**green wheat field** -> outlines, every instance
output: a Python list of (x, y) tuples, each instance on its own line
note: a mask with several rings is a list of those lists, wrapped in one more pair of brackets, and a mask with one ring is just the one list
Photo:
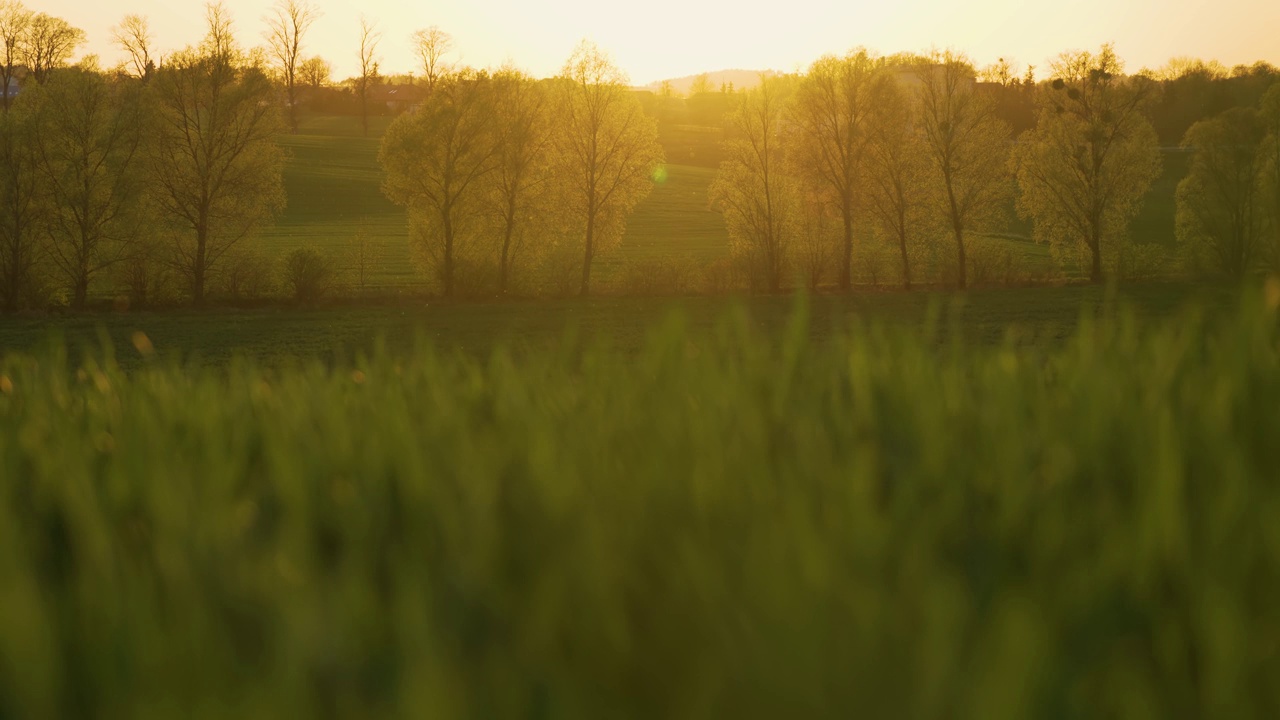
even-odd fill
[(1023, 343), (1013, 330), (996, 337), (940, 302), (905, 317), (835, 313), (818, 298), (787, 300), (785, 310), (729, 302), (713, 311), (673, 307), (660, 320), (635, 320), (635, 335), (572, 331), (460, 349), (417, 327), (412, 341), (375, 340), (346, 356), (232, 354), (216, 361), (185, 358), (145, 332), (103, 333), (96, 351), (50, 342), (0, 358), (0, 674), (0, 717), (200, 718), (205, 717), (673, 718), (888, 717), (920, 718), (1277, 717), (1280, 709), (1280, 333), (1275, 285), (1212, 300), (1110, 299), (1075, 317), (1051, 342)]

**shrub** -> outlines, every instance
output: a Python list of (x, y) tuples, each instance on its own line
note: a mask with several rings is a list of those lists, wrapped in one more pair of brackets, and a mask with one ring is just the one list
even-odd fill
[(701, 272), (701, 287), (702, 291), (713, 294), (717, 294), (744, 289), (747, 285), (740, 263), (734, 258), (730, 256), (724, 256), (711, 261), (704, 265)]
[(223, 261), (215, 278), (214, 288), (217, 293), (232, 300), (260, 299), (268, 296), (274, 292), (274, 274), (271, 264), (260, 253), (249, 251), (240, 251), (227, 256)]
[(611, 289), (626, 295), (668, 295), (686, 293), (696, 289), (699, 269), (691, 258), (660, 257), (626, 260), (619, 277), (610, 283)]
[(164, 250), (156, 243), (143, 243), (136, 248), (135, 252), (116, 265), (112, 270), (119, 291), (127, 300), (128, 307), (139, 309), (159, 307), (174, 304), (179, 300), (181, 283), (172, 266), (162, 254)]
[(285, 257), (283, 277), (287, 288), (294, 300), (301, 302), (313, 301), (321, 298), (332, 290), (334, 279), (332, 263), (329, 258), (310, 248), (300, 248), (292, 251)]

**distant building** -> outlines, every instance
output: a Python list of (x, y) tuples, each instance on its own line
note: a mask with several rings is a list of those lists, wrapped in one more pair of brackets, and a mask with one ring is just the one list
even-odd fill
[(21, 92), (21, 87), (17, 77), (10, 77), (8, 84), (4, 89), (5, 98), (14, 98)]
[(387, 84), (370, 88), (370, 100), (374, 102), (383, 102), (391, 113), (396, 114), (411, 110), (422, 100), (423, 92), (418, 86), (406, 84), (396, 85)]

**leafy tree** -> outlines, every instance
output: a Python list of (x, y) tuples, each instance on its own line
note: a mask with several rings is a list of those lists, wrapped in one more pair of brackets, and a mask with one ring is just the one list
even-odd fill
[(1053, 80), (1040, 89), (1037, 127), (1021, 136), (1013, 157), (1021, 192), (1018, 202), (1018, 212), (1034, 221), (1036, 240), (1050, 243), (1056, 250), (1080, 251), (1090, 262), (1090, 278), (1094, 283), (1102, 280), (1104, 248), (1119, 249), (1127, 237), (1128, 226), (1139, 209), (1142, 198), (1161, 170), (1157, 135), (1144, 113), (1157, 91), (1153, 83), (1141, 76), (1123, 77), (1121, 64), (1110, 45), (1104, 45), (1099, 53), (1079, 52), (1062, 54), (1053, 64)]
[(496, 163), (488, 184), (493, 197), (490, 206), (495, 217), (500, 241), (498, 256), (499, 268), (499, 292), (507, 292), (513, 267), (534, 234), (545, 231), (549, 216), (546, 206), (549, 193), (550, 173), (551, 128), (547, 94), (544, 88), (530, 77), (516, 70), (504, 68), (493, 77), (495, 96), (494, 112), (496, 151)]
[(723, 213), (728, 230), (739, 254), (746, 257), (757, 279), (771, 291), (779, 291), (787, 269), (798, 212), (799, 191), (795, 180), (789, 173), (784, 152), (785, 115), (789, 90), (784, 79), (761, 78), (761, 85), (744, 93), (729, 118), (731, 136), (726, 145), (726, 156), (709, 191), (712, 205)]
[(966, 287), (965, 239), (967, 235), (984, 230), (1000, 220), (1009, 188), (1006, 170), (1009, 129), (996, 115), (994, 103), (976, 87), (974, 67), (965, 56), (947, 51), (931, 53), (916, 65), (915, 74), (918, 81), (919, 127), (923, 137), (928, 169), (926, 176), (936, 215), (944, 219), (955, 242), (957, 253), (957, 284), (962, 289)]
[(139, 87), (111, 81), (95, 71), (76, 68), (54, 74), (33, 100), (39, 116), (31, 140), (50, 205), (46, 229), (50, 256), (70, 286), (72, 308), (83, 309), (91, 281), (101, 271), (122, 259), (131, 249), (143, 222), (138, 211), (144, 182), (141, 170), (141, 147), (145, 129)]
[(0, 5), (0, 42), (3, 46), (0, 50), (0, 94), (4, 111), (8, 110), (12, 101), (8, 91), (12, 83), (16, 82), (18, 69), (24, 62), (24, 45), (32, 14), (23, 4), (14, 0), (4, 0)]
[(866, 163), (868, 204), (885, 235), (899, 250), (904, 288), (910, 290), (912, 281), (910, 242), (925, 224), (925, 213), (928, 203), (924, 179), (927, 168), (927, 159), (915, 119), (914, 98), (902, 84), (885, 74), (874, 88), (874, 110), (868, 120), (869, 143)]
[(559, 99), (556, 113), (559, 129), (555, 140), (565, 194), (565, 206), (583, 229), (584, 249), (580, 294), (589, 295), (591, 266), (596, 254), (605, 241), (621, 238), (627, 216), (652, 189), (651, 173), (664, 160), (655, 121), (645, 114), (637, 98), (628, 90), (625, 76), (594, 44), (584, 41), (574, 51), (564, 66), (558, 79)]
[(311, 248), (298, 248), (289, 253), (284, 259), (283, 274), (285, 285), (295, 301), (304, 302), (317, 300), (330, 291), (334, 283), (334, 270), (332, 260)]
[(811, 190), (806, 191), (802, 184), (796, 183), (798, 200), (793, 214), (797, 221), (792, 224), (794, 230), (785, 259), (793, 259), (790, 264), (795, 265), (809, 290), (817, 290), (823, 283), (840, 251), (840, 222), (830, 206), (820, 201)]
[(0, 115), (0, 300), (5, 310), (16, 310), (31, 299), (35, 290), (35, 271), (42, 258), (43, 249), (40, 239), (44, 231), (48, 207), (32, 141), (38, 119), (29, 95), (19, 98), (10, 111)]
[(129, 57), (127, 66), (135, 77), (149, 78), (155, 69), (155, 64), (151, 56), (152, 38), (148, 21), (144, 16), (132, 14), (125, 16), (119, 25), (112, 29), (113, 40)]
[(52, 71), (66, 64), (74, 53), (77, 47), (85, 42), (86, 37), (84, 31), (69, 24), (66, 20), (43, 13), (37, 13), (30, 16), (22, 47), (23, 62), (28, 67), (31, 77), (38, 83), (45, 83)]
[(305, 36), (311, 26), (320, 15), (319, 11), (306, 0), (277, 0), (273, 13), (267, 19), (267, 32), (268, 50), (274, 64), (275, 70), (285, 87), (289, 129), (296, 133), (298, 126), (296, 89), (299, 79), (299, 71), (302, 64), (302, 49)]
[(839, 213), (843, 226), (843, 238), (839, 282), (840, 288), (846, 290), (850, 287), (852, 257), (859, 196), (869, 135), (867, 125), (873, 108), (872, 89), (878, 74), (877, 64), (867, 51), (860, 49), (843, 57), (825, 56), (816, 61), (799, 83), (794, 100), (795, 164), (799, 175), (808, 183), (815, 187)]
[(1177, 145), (1194, 122), (1211, 118), (1236, 105), (1225, 83), (1228, 77), (1228, 70), (1216, 61), (1206, 62), (1200, 59), (1181, 57), (1171, 59), (1163, 68), (1145, 74), (1160, 83), (1162, 90), (1153, 105), (1152, 117), (1156, 124), (1158, 135), (1163, 145)]
[(158, 115), (148, 163), (156, 200), (171, 229), (175, 265), (187, 281), (194, 304), (203, 304), (208, 277), (220, 258), (255, 231), (284, 205), (282, 178), (283, 154), (274, 140), (282, 129), (278, 107), (271, 102), (273, 87), (261, 67), (250, 65), (232, 38), (230, 16), (221, 4), (207, 6), (208, 33), (200, 46), (175, 53), (156, 74), (152, 84)]
[(698, 75), (692, 80), (689, 92), (690, 96), (694, 96), (711, 92), (711, 85), (709, 76), (706, 72)]
[(486, 75), (472, 71), (465, 71), (442, 80), (415, 112), (399, 116), (389, 126), (382, 142), (379, 159), (386, 173), (383, 190), (392, 201), (407, 208), (411, 219), (418, 223), (430, 260), (438, 273), (444, 296), (453, 297), (459, 246), (469, 234), (474, 232), (480, 208), (480, 181), (495, 168), (497, 151), (494, 124), (493, 81)]
[(1183, 148), (1194, 152), (1187, 176), (1179, 184), (1177, 191), (1177, 230), (1179, 239), (1197, 259), (1207, 259), (1222, 273), (1239, 278), (1254, 267), (1261, 258), (1269, 229), (1266, 192), (1263, 180), (1267, 158), (1261, 151), (1265, 129), (1258, 112), (1252, 108), (1233, 108), (1215, 118), (1198, 122), (1190, 128), (1183, 142)]
[(1280, 81), (1276, 81), (1262, 97), (1260, 103), (1259, 118), (1265, 134), (1262, 145), (1262, 154), (1263, 190), (1266, 198), (1265, 203), (1271, 230), (1271, 241), (1267, 255), (1267, 259), (1273, 270), (1280, 271)]
[(315, 90), (329, 84), (332, 76), (332, 65), (321, 56), (314, 56), (302, 62), (299, 68), (298, 76), (301, 83)]
[(360, 107), (362, 129), (364, 136), (368, 137), (369, 129), (368, 95), (370, 90), (376, 82), (379, 71), (379, 62), (376, 55), (377, 47), (381, 39), (381, 35), (376, 29), (376, 25), (369, 22), (367, 18), (361, 15), (360, 25), (358, 57), (360, 71), (355, 83), (355, 90)]

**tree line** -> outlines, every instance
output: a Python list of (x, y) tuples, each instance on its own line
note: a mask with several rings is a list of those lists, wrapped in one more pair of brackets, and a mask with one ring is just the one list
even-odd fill
[(379, 158), (386, 172), (385, 191), (391, 199), (407, 208), (415, 240), (445, 296), (453, 295), (461, 266), (473, 285), (484, 281), (474, 273), (495, 275), (498, 292), (507, 292), (514, 274), (534, 255), (557, 251), (567, 256), (559, 272), (578, 266), (578, 293), (589, 294), (593, 261), (601, 251), (621, 241), (627, 216), (652, 188), (652, 175), (663, 160), (654, 119), (645, 113), (620, 72), (596, 46), (585, 42), (576, 49), (556, 78), (539, 82), (510, 67), (492, 73), (454, 67), (434, 78), (419, 108), (394, 120), (385, 133)]
[[(0, 296), (8, 310), (43, 304), (51, 294), (64, 293), (71, 308), (85, 307), (91, 283), (111, 269), (138, 302), (145, 302), (163, 277), (175, 276), (194, 305), (205, 302), (211, 281), (241, 247), (283, 208), (282, 155), (276, 137), (297, 127), (297, 89), (307, 75), (301, 40), (318, 14), (310, 4), (282, 0), (268, 23), (268, 51), (246, 51), (234, 39), (232, 19), (222, 4), (207, 5), (205, 38), (196, 46), (155, 59), (146, 20), (130, 15), (114, 31), (129, 60), (114, 72), (104, 72), (90, 61), (36, 77), (34, 71), (0, 121), (0, 151), (4, 169), (0, 184)], [(650, 176), (663, 159), (654, 120), (645, 114), (621, 72), (593, 45), (583, 42), (555, 80), (537, 81), (512, 67), (489, 72), (451, 66), (443, 59), (451, 40), (435, 28), (413, 35), (424, 66), (425, 96), (417, 108), (392, 122), (381, 143), (386, 195), (407, 208), (415, 246), (445, 296), (453, 296), (459, 275), (471, 283), (492, 264), (498, 289), (503, 292), (526, 256), (558, 243), (579, 268), (578, 292), (588, 294), (594, 257), (621, 238), (626, 217), (651, 186)], [(365, 81), (376, 75), (378, 32), (366, 21), (360, 28), (360, 60)], [(36, 15), (14, 2), (4, 7), (5, 27), (34, 27)], [(84, 35), (73, 27), (55, 65), (64, 65)], [(298, 256), (285, 264), (303, 280), (316, 264)]]
[[(1131, 238), (1128, 228), (1163, 164), (1160, 142), (1151, 118), (1162, 99), (1162, 82), (1152, 73), (1127, 74), (1111, 46), (1097, 52), (1064, 52), (1051, 64), (1049, 81), (1029, 83), (1035, 123), (1016, 136), (1000, 109), (1009, 83), (978, 80), (982, 75), (964, 55), (952, 52), (876, 57), (863, 50), (819, 59), (804, 74), (763, 78), (760, 86), (740, 95), (729, 117), (728, 155), (712, 188), (712, 201), (724, 214), (738, 256), (757, 286), (777, 290), (796, 274), (813, 287), (829, 278), (844, 290), (851, 286), (858, 243), (894, 249), (903, 286), (909, 288), (925, 263), (933, 276), (964, 288), (974, 261), (970, 251), (1006, 231), (1011, 208), (1031, 223), (1035, 240), (1047, 243), (1061, 262), (1082, 268), (1093, 282), (1130, 272), (1140, 256), (1171, 252), (1161, 244)], [(1178, 238), (1191, 270), (1241, 273), (1264, 267), (1280, 269), (1280, 136), (1280, 85), (1274, 84), (1256, 108), (1241, 108), (1191, 126), (1182, 147), (1193, 156), (1190, 173), (1178, 192)], [(1239, 261), (1231, 266), (1218, 257), (1229, 246)], [(1229, 220), (1249, 229), (1216, 227)], [(1241, 183), (1228, 193), (1225, 177)], [(1230, 173), (1216, 166), (1231, 162)]]
[[(173, 53), (158, 65), (149, 55), (145, 22), (129, 17), (117, 31), (132, 55), (132, 72), (103, 72), (92, 61), (61, 68), (84, 35), (77, 30), (63, 34), (72, 38), (53, 60), (56, 70), (39, 77), (28, 64), (28, 81), (0, 118), (0, 299), (7, 310), (42, 305), (53, 294), (64, 293), (73, 309), (85, 306), (90, 286), (108, 270), (142, 303), (166, 277), (176, 278), (194, 304), (204, 303), (212, 273), (244, 239), (250, 237), (283, 206), (283, 155), (275, 140), (285, 127), (268, 66), (236, 44), (230, 15), (221, 4), (207, 7), (205, 38), (196, 46)], [(37, 17), (15, 2), (0, 8), (0, 26), (7, 31), (6, 46), (24, 47)]]
[[(708, 198), (730, 231), (735, 272), (753, 287), (775, 291), (795, 281), (849, 290), (872, 251), (892, 260), (903, 288), (930, 281), (967, 287), (1016, 210), (1061, 261), (1084, 269), (1094, 282), (1164, 248), (1130, 238), (1129, 227), (1161, 166), (1162, 112), (1176, 83), (1205, 74), (1203, 65), (1163, 79), (1150, 71), (1127, 75), (1112, 47), (1063, 54), (1039, 83), (1030, 68), (1021, 78), (1004, 62), (979, 70), (959, 52), (877, 56), (863, 50), (820, 58), (803, 73), (764, 75), (758, 87), (725, 95), (723, 159)], [(231, 16), (220, 3), (206, 6), (206, 36), (195, 46), (157, 58), (145, 18), (129, 15), (112, 31), (128, 60), (106, 72), (92, 58), (66, 66), (85, 34), (67, 23), (10, 1), (0, 4), (1, 83), (22, 75), (22, 93), (5, 93), (0, 129), (0, 301), (7, 310), (44, 304), (54, 294), (80, 309), (101, 277), (109, 274), (137, 302), (146, 303), (167, 282), (196, 304), (204, 302), (216, 277), (235, 284), (247, 242), (285, 206), (278, 135), (298, 129), (299, 88), (328, 82), (328, 63), (303, 51), (306, 32), (320, 13), (306, 1), (280, 0), (267, 20), (266, 48), (246, 49), (235, 41)], [(448, 62), (452, 39), (436, 27), (411, 35), (421, 68), (419, 97), (387, 127), (379, 154), (386, 196), (406, 209), (413, 249), (441, 294), (513, 290), (538, 269), (567, 289), (588, 295), (598, 255), (621, 241), (627, 218), (652, 187), (664, 160), (654, 115), (600, 48), (582, 42), (555, 78), (538, 80), (512, 67), (481, 71)], [(1192, 160), (1177, 193), (1177, 240), (1189, 268), (1235, 275), (1280, 265), (1280, 85), (1261, 67), (1230, 75), (1237, 93), (1257, 100), (1190, 123), (1181, 144)], [(378, 29), (364, 19), (359, 29), (360, 74), (353, 85), (368, 132), (368, 90), (379, 78)], [(302, 254), (285, 263), (299, 288), (315, 281), (316, 259)]]

